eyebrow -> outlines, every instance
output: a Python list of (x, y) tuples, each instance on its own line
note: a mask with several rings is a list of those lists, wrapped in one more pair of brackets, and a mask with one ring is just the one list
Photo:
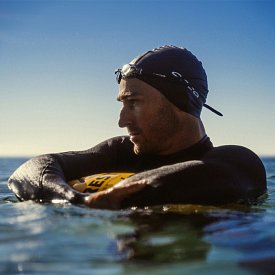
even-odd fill
[(117, 100), (118, 101), (122, 102), (121, 101), (129, 100), (129, 98), (136, 97), (136, 96), (140, 96), (142, 94), (138, 92), (127, 92), (121, 95), (118, 95)]

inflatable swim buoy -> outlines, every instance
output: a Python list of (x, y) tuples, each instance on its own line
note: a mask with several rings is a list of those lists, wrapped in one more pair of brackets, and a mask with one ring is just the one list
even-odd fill
[(135, 174), (131, 173), (119, 173), (115, 172), (113, 173), (102, 173), (89, 176), (83, 177), (82, 178), (70, 181), (68, 183), (72, 188), (80, 192), (87, 193), (94, 193), (96, 192), (105, 190), (113, 186), (123, 180)]

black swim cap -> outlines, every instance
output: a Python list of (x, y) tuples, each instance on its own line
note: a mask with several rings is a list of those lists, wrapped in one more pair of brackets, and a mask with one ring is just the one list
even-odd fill
[(137, 78), (143, 81), (157, 89), (160, 92), (172, 103), (182, 110), (198, 118), (200, 117), (202, 106), (204, 106), (222, 117), (222, 114), (205, 103), (208, 92), (207, 76), (201, 62), (189, 51), (186, 49), (173, 46), (162, 46), (162, 47), (154, 49), (143, 54), (134, 59), (130, 63), (125, 65), (120, 69), (116, 71), (118, 83), (120, 82), (121, 78), (128, 78), (132, 77)]

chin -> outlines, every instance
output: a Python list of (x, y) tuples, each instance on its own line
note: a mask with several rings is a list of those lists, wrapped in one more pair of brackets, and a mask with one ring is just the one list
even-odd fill
[(156, 150), (152, 150), (154, 149), (152, 148), (146, 144), (143, 145), (139, 144), (134, 144), (134, 151), (136, 155), (148, 154), (152, 154), (156, 153)]
[(134, 153), (137, 155), (143, 154), (142, 153), (140, 149), (140, 146), (139, 146), (135, 144), (134, 147)]
[(147, 149), (145, 145), (144, 147), (143, 145), (134, 143), (134, 151), (136, 155), (140, 155), (146, 153), (147, 153), (148, 149), (147, 151), (148, 147)]

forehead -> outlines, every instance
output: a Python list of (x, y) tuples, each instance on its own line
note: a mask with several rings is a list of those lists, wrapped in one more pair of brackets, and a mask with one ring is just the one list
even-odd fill
[(121, 101), (130, 97), (137, 97), (135, 96), (150, 98), (154, 98), (161, 97), (161, 95), (159, 91), (153, 87), (146, 83), (138, 79), (134, 78), (129, 78), (131, 79), (125, 79), (127, 80), (122, 79), (119, 86), (119, 93), (117, 98), (120, 102)]

